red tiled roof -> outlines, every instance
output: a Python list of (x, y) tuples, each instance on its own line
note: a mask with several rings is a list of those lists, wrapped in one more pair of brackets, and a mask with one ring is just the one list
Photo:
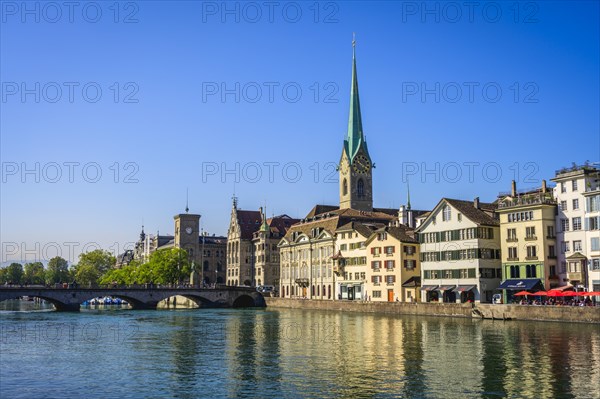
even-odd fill
[(260, 229), (262, 219), (260, 211), (237, 210), (237, 218), (241, 233), (241, 239), (251, 240), (254, 232)]

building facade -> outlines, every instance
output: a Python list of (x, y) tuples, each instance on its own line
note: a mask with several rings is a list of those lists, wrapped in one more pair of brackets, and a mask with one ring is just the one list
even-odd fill
[(500, 242), (499, 223), (495, 215), (495, 204), (481, 203), (477, 197), (473, 202), (443, 198), (425, 219), (417, 229), (420, 245), (422, 274), (421, 278), (422, 302), (491, 302), (493, 293), (499, 285), (501, 280)]
[(557, 205), (552, 192), (546, 186), (545, 180), (540, 189), (521, 192), (517, 192), (516, 184), (513, 180), (511, 193), (504, 195), (499, 195), (497, 211), (500, 223), (500, 239), (502, 262), (502, 276), (503, 282), (499, 288), (503, 289), (504, 298), (503, 303), (512, 302), (514, 292), (525, 290), (541, 290), (555, 288), (565, 284), (563, 280), (567, 276), (561, 276), (557, 267), (556, 226), (556, 219)]
[(396, 222), (395, 225), (383, 227), (373, 232), (366, 242), (367, 261), (366, 288), (369, 301), (406, 302), (419, 302), (421, 297), (420, 288), (421, 272), (419, 254), (419, 244), (413, 229)]
[(238, 209), (237, 202), (237, 198), (233, 197), (233, 202), (227, 238), (227, 267), (226, 284), (232, 286), (251, 286), (253, 282), (254, 268), (254, 255), (253, 232), (260, 230), (262, 216), (260, 211), (254, 211)]
[(298, 219), (294, 219), (286, 215), (282, 215), (270, 218), (267, 218), (261, 207), (259, 211), (261, 214), (262, 222), (259, 230), (253, 233), (252, 242), (254, 246), (255, 267), (253, 269), (253, 285), (258, 286), (264, 285), (273, 286), (278, 290), (280, 286), (280, 253), (278, 243), (285, 235), (290, 226), (298, 222)]
[(578, 290), (584, 290), (595, 291), (594, 287), (600, 288), (600, 231), (599, 227), (600, 183), (600, 169), (591, 165), (574, 166), (570, 168), (566, 168), (556, 171), (555, 177), (551, 179), (557, 184), (554, 190), (554, 195), (558, 204), (557, 227), (557, 241), (561, 247), (558, 253), (558, 262), (561, 273), (566, 274), (566, 281)]

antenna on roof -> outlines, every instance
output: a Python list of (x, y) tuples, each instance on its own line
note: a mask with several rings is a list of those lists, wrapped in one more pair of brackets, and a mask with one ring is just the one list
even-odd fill
[(187, 213), (189, 212), (188, 199), (189, 190), (186, 186), (186, 205), (185, 212)]

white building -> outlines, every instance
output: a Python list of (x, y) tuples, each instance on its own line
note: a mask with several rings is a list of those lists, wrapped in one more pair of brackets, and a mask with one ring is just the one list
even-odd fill
[(466, 201), (443, 198), (416, 229), (421, 247), (421, 286), (423, 302), (465, 302), (469, 301), (482, 302), (491, 302), (494, 291), (499, 286), (502, 275), (501, 271), (499, 223), (495, 215), (495, 204), (481, 203), (477, 197), (474, 201)]
[(591, 165), (575, 166), (558, 170), (555, 177), (551, 180), (558, 183), (553, 192), (558, 204), (557, 225), (557, 240), (559, 247), (558, 256), (559, 272), (564, 280), (578, 289), (585, 289), (591, 291), (600, 291), (600, 169)]

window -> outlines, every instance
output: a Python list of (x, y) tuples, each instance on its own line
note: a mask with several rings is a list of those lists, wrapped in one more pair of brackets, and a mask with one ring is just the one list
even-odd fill
[(573, 250), (576, 251), (582, 251), (582, 241), (580, 240), (576, 240), (574, 241), (573, 242)]
[(416, 249), (416, 247), (414, 246), (404, 246), (404, 251), (407, 255), (411, 255), (415, 253)]
[(344, 196), (348, 194), (348, 185), (347, 180), (345, 177), (343, 180), (343, 194)]
[(577, 180), (573, 180), (572, 183), (572, 191), (577, 191), (578, 189), (578, 187)]
[(600, 210), (600, 195), (596, 195), (588, 198), (588, 211), (590, 212), (594, 212)]
[(512, 228), (511, 229), (507, 229), (507, 240), (511, 241), (515, 241), (517, 240), (516, 229)]
[(462, 221), (462, 214), (458, 213), (457, 215), (457, 219), (459, 222)]
[(380, 255), (381, 251), (381, 247), (372, 247), (371, 250), (371, 254), (377, 257), (378, 256)]
[(564, 233), (565, 232), (569, 231), (569, 220), (567, 219), (561, 219), (561, 229)]
[(364, 198), (365, 195), (364, 190), (364, 183), (362, 179), (359, 179), (357, 185), (357, 190), (358, 198)]
[(374, 269), (380, 269), (381, 267), (381, 261), (372, 261), (371, 264), (371, 268)]
[(416, 262), (415, 260), (404, 260), (404, 267), (408, 270), (414, 270)]
[(554, 226), (547, 226), (547, 234), (548, 238), (553, 238), (555, 237)]
[(565, 211), (567, 210), (567, 201), (561, 201), (560, 204), (560, 210)]
[(549, 268), (550, 277), (551, 276), (556, 276), (556, 266), (552, 265)]
[(527, 257), (533, 259), (533, 258), (537, 258), (537, 253), (536, 246), (527, 246)]
[(449, 205), (445, 205), (445, 206), (443, 209), (442, 217), (443, 221), (447, 221), (451, 220), (451, 209)]
[(591, 260), (590, 267), (592, 271), (595, 271), (600, 270), (600, 258), (592, 258)]
[(573, 199), (572, 202), (572, 206), (573, 210), (578, 210), (579, 208), (579, 199)]
[(566, 274), (566, 262), (564, 261), (562, 262), (561, 263), (561, 267), (560, 272), (564, 274), (565, 272)]
[(572, 219), (573, 229), (574, 231), (581, 230), (582, 226), (581, 221), (581, 217), (575, 217)]
[(345, 251), (347, 250), (347, 244), (341, 244), (340, 246), (340, 250)]
[(564, 253), (569, 252), (570, 250), (570, 246), (568, 241), (565, 241), (561, 242), (561, 252)]
[(548, 250), (548, 255), (551, 259), (552, 258), (556, 257), (555, 248), (555, 246), (553, 245), (549, 245)]
[(513, 278), (520, 278), (520, 267), (518, 266), (510, 266), (510, 277)]
[(359, 280), (360, 278), (360, 274), (359, 272), (355, 272), (355, 280)]
[(381, 298), (381, 291), (373, 291), (372, 294), (373, 298)]
[(386, 255), (392, 255), (394, 252), (394, 247), (392, 246), (387, 246), (384, 248)]
[(566, 186), (565, 182), (561, 182), (560, 186), (561, 188), (561, 193), (566, 193)]
[(380, 284), (382, 280), (382, 277), (380, 276), (372, 276), (372, 283), (376, 285)]
[(568, 265), (569, 269), (568, 272), (571, 273), (577, 273), (581, 271), (580, 268), (580, 262), (578, 261), (574, 261), (576, 262), (569, 262)]
[(591, 218), (586, 218), (586, 224), (585, 229), (588, 230), (599, 230), (600, 228), (600, 217), (589, 217)]
[(526, 278), (533, 278), (537, 277), (536, 272), (536, 266), (534, 265), (526, 265)]
[(508, 250), (508, 258), (511, 259), (518, 259), (518, 256), (517, 247), (509, 247)]
[(396, 276), (394, 275), (387, 275), (386, 278), (386, 283), (389, 285), (395, 283), (395, 280)]
[(530, 226), (532, 227), (526, 227), (526, 238), (529, 239), (534, 239), (536, 238), (535, 233), (535, 226)]
[(387, 260), (386, 262), (385, 260), (385, 265), (386, 269), (391, 270), (393, 270), (395, 265), (395, 261), (393, 260)]
[(600, 238), (596, 237), (592, 237), (590, 243), (590, 247), (592, 251), (600, 251)]

